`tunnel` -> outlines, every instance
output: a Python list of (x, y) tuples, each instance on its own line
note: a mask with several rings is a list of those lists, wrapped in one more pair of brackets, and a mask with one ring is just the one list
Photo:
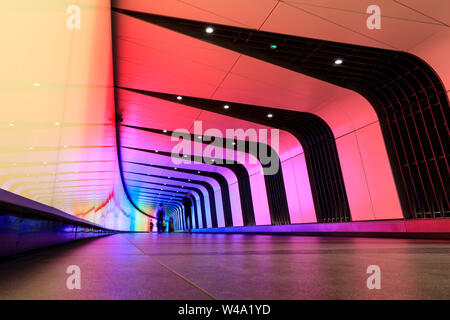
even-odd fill
[[(445, 1), (380, 1), (375, 7), (359, 1), (215, 0), (132, 0), (34, 1), (5, 1), (1, 14), (3, 42), (0, 67), (0, 299), (106, 299), (183, 300), (424, 299), (449, 299), (450, 202), (449, 155), (450, 19), (450, 4)], [(365, 283), (370, 270), (381, 270), (383, 290)], [(69, 285), (68, 277), (80, 271), (82, 284)]]

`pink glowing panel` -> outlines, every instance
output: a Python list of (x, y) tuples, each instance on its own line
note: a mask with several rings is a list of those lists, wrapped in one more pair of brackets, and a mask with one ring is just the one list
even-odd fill
[(118, 73), (122, 76), (117, 79), (120, 86), (145, 89), (155, 91), (183, 94), (191, 94), (198, 97), (204, 94), (210, 95), (226, 74), (227, 70), (233, 65), (239, 54), (221, 49), (201, 41), (193, 42), (191, 38), (145, 22), (119, 14), (113, 12), (113, 16), (118, 27), (117, 42)]
[(350, 90), (347, 90), (336, 95), (333, 99), (322, 104), (318, 107), (310, 111), (322, 118), (331, 128), (336, 139), (348, 133), (363, 127), (378, 120), (377, 116), (374, 109), (368, 101), (360, 95)]
[(267, 193), (264, 179), (264, 175), (260, 174), (261, 173), (257, 173), (251, 176), (250, 175), (251, 193), (254, 209), (255, 221), (256, 225), (264, 225), (271, 224), (271, 220), (267, 198)]
[(308, 173), (304, 153), (292, 158), (293, 166), (297, 169), (295, 173), (296, 175), (296, 181), (300, 205), (300, 209), (302, 214), (302, 222), (304, 223), (317, 222), (312, 195), (309, 177)]
[(389, 162), (384, 144), (373, 142), (382, 140), (382, 135), (380, 127), (378, 123), (373, 124), (361, 129), (357, 133), (357, 137), (364, 165), (365, 172), (375, 214), (376, 219), (403, 218), (403, 216), (399, 201), (397, 192), (391, 171), (385, 170), (389, 167)]
[[(316, 6), (303, 3), (280, 3), (264, 24), (261, 29), (267, 31), (283, 33), (313, 38), (391, 49), (406, 50), (428, 37), (440, 29), (438, 24), (420, 13), (420, 9), (416, 11), (398, 3), (390, 1), (382, 1), (378, 3), (385, 14), (397, 19), (382, 19), (383, 27), (376, 34), (366, 27), (366, 18), (360, 14), (370, 5), (357, 0), (344, 1), (338, 2), (331, 0), (322, 0), (314, 3)], [(423, 28), (417, 21), (427, 22)], [(419, 1), (415, 1), (410, 5), (414, 8)], [(448, 10), (448, 8), (440, 7), (440, 10)], [(359, 12), (354, 8), (361, 8)]]
[(193, 122), (196, 118), (200, 111), (193, 108), (186, 107), (176, 103), (139, 94), (125, 90), (117, 90), (118, 101), (123, 111), (123, 124), (145, 127), (156, 129), (164, 129), (173, 131), (178, 128), (191, 128)]
[(225, 226), (225, 220), (223, 206), (222, 198), (222, 194), (220, 190), (216, 190), (214, 196), (216, 200), (217, 221), (219, 227), (221, 227)]
[(374, 213), (366, 179), (366, 175), (364, 169), (364, 164), (362, 160), (357, 139), (355, 133), (351, 133), (336, 140), (341, 166), (344, 181), (349, 204), (351, 216), (353, 221), (364, 220), (371, 220), (375, 218), (375, 214)]
[(288, 109), (300, 111), (306, 111), (324, 102), (342, 89), (333, 85), (265, 62), (248, 56), (241, 56), (239, 60), (233, 68), (231, 73), (224, 81), (215, 94), (213, 98), (220, 100), (227, 100), (258, 105)]
[(191, 0), (182, 2), (174, 0), (156, 1), (136, 0), (132, 1), (126, 0), (119, 0), (115, 2), (117, 7), (133, 10), (158, 14), (196, 20), (253, 28), (259, 28), (271, 11), (277, 4), (277, 0), (262, 0), (240, 1), (238, 8), (234, 1)]
[[(433, 68), (440, 78), (449, 93), (450, 88), (450, 61), (448, 58), (448, 52), (450, 52), (450, 32), (449, 28), (444, 28), (442, 30), (410, 50), (410, 52), (421, 58)], [(448, 6), (449, 2), (442, 2), (439, 4)], [(448, 12), (449, 8), (447, 11), (441, 11), (444, 12)]]
[[(302, 223), (302, 215), (301, 210), (296, 181), (295, 169), (293, 165), (293, 159), (289, 159), (282, 162), (283, 177), (285, 185), (286, 195), (288, 204), (290, 219), (291, 223)], [(309, 183), (309, 181), (304, 181), (304, 183)]]
[[(197, 207), (197, 223), (199, 224), (195, 224), (195, 218), (194, 220), (194, 224), (199, 228), (203, 228), (207, 226), (203, 226), (202, 214), (203, 210), (202, 210), (200, 198), (199, 199), (198, 195), (196, 196), (195, 196)], [(193, 214), (196, 214), (194, 213), (196, 212), (192, 211)]]
[(232, 196), (235, 195), (239, 195), (239, 185), (236, 183), (232, 183), (234, 184), (229, 185), (230, 197), (230, 199), (232, 207), (232, 218), (233, 226), (243, 226), (243, 219), (241, 203), (240, 197)]

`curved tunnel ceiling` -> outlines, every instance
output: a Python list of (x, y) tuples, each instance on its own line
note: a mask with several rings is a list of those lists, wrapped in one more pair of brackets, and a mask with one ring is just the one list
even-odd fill
[[(295, 223), (335, 222), (411, 218), (436, 218), (449, 216), (448, 136), (450, 65), (445, 54), (450, 50), (449, 3), (443, 0), (432, 6), (416, 0), (380, 1), (383, 13), (382, 30), (367, 30), (365, 7), (358, 1), (307, 1), (243, 0), (238, 10), (228, 2), (196, 0), (176, 1), (116, 0), (88, 0), (81, 2), (82, 27), (71, 31), (65, 24), (68, 16), (65, 2), (44, 0), (39, 15), (22, 8), (35, 6), (31, 0), (6, 2), (0, 15), (5, 31), (1, 63), (0, 92), (2, 104), (0, 130), (0, 188), (45, 204), (112, 229), (145, 231), (157, 205), (164, 201), (169, 216), (175, 216), (177, 225), (183, 226), (181, 199), (188, 194), (193, 206), (192, 224), (197, 228)], [(209, 128), (269, 130), (279, 128), (279, 146), (266, 142), (281, 170), (275, 175), (260, 175), (269, 168), (250, 146), (256, 141), (249, 137), (243, 152), (256, 163), (236, 166), (199, 162), (174, 166), (169, 156), (174, 143), (164, 141), (172, 133), (184, 128), (193, 135), (195, 121), (202, 121), (205, 129), (201, 139), (191, 136), (204, 149), (216, 142), (207, 143)], [(304, 139), (310, 127), (320, 127), (313, 139)], [(226, 112), (218, 105), (225, 102), (232, 106)], [(205, 35), (205, 26), (213, 26), (214, 32)], [(322, 138), (323, 148), (314, 153)], [(172, 101), (175, 94), (186, 98)], [(333, 64), (338, 57), (343, 64)], [(223, 151), (232, 149), (227, 143)]]
[[(120, 9), (112, 9), (121, 13), (249, 56), (356, 91), (370, 101), (378, 115), (404, 213), (406, 217), (448, 216), (450, 210), (448, 197), (449, 169), (445, 151), (448, 147), (448, 126), (446, 120), (449, 114), (449, 104), (444, 86), (433, 70), (421, 60), (408, 53), (298, 37), (249, 29), (169, 17)], [(209, 34), (204, 29), (209, 26), (215, 31)], [(338, 58), (345, 62), (341, 64), (332, 63)], [(147, 93), (161, 98), (160, 93)], [(316, 182), (313, 175), (313, 186)], [(432, 155), (430, 160), (427, 154)]]

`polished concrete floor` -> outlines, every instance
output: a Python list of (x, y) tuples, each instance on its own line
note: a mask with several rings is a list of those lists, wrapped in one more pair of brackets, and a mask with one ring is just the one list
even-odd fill
[[(391, 239), (246, 235), (176, 234), (118, 234), (98, 239), (88, 240), (48, 249), (0, 262), (0, 299), (450, 299), (450, 241)], [(71, 265), (78, 265), (81, 271), (81, 290), (69, 290), (66, 286), (66, 268)], [(369, 276), (366, 272), (369, 265), (379, 265), (381, 272), (381, 290), (368, 290), (366, 283)]]

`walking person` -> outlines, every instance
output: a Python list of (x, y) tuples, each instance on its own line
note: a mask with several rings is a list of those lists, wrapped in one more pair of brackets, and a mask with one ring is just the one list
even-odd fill
[(192, 202), (190, 198), (188, 197), (189, 195), (189, 194), (182, 199), (182, 203), (184, 207), (185, 219), (187, 231), (191, 232), (192, 227), (191, 222), (191, 212)]
[(157, 226), (157, 232), (160, 233), (164, 232), (163, 227), (164, 227), (163, 224), (165, 215), (165, 211), (163, 207), (162, 203), (160, 203), (156, 210)]
[(168, 232), (171, 233), (169, 232), (174, 232), (174, 221), (173, 216), (170, 216), (169, 221), (169, 225)]
[(149, 225), (150, 229), (149, 227), (149, 232), (153, 232), (153, 229), (154, 225), (153, 220), (151, 220)]

